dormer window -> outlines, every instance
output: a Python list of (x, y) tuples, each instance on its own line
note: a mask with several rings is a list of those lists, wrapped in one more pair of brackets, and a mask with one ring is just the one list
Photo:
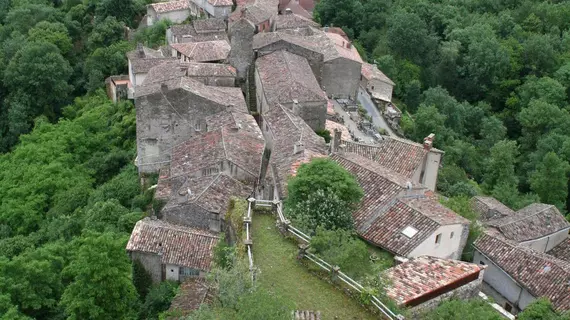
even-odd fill
[(411, 238), (417, 234), (418, 232), (419, 231), (411, 226), (408, 226), (402, 230), (401, 233), (405, 235), (406, 237)]

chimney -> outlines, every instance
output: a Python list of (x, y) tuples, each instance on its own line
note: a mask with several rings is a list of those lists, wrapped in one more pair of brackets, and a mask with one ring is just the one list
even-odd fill
[(167, 83), (161, 83), (161, 91), (164, 92), (168, 91), (168, 87)]
[(333, 138), (331, 148), (331, 150), (333, 153), (338, 151), (338, 149), (341, 143), (342, 132), (339, 129), (335, 129), (333, 134)]
[(144, 49), (142, 43), (139, 42), (137, 45), (137, 53), (139, 58), (144, 58), (145, 56)]
[(329, 27), (327, 25), (326, 27), (325, 25), (324, 30), (325, 33), (329, 31)]
[(350, 49), (352, 47), (351, 42), (346, 42), (346, 48)]
[(424, 139), (424, 149), (429, 150), (427, 151), (431, 150), (433, 144), (433, 140), (436, 134), (432, 133), (425, 138)]
[(297, 154), (303, 152), (304, 152), (305, 147), (303, 143), (300, 141), (299, 141), (295, 143), (294, 148), (294, 153), (292, 154)]
[(290, 8), (286, 8), (285, 10), (285, 14), (292, 14), (292, 10)]

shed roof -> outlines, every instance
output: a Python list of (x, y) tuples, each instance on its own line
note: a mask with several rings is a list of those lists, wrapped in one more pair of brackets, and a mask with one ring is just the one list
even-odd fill
[(258, 72), (265, 96), (269, 105), (274, 105), (278, 103), (291, 103), (296, 99), (299, 103), (308, 102), (321, 101), (326, 102), (326, 96), (320, 87), (311, 69), (309, 64), (305, 58), (283, 50), (280, 50), (258, 58), (255, 63), (257, 72)]
[(217, 61), (226, 60), (231, 49), (229, 42), (225, 40), (216, 40), (212, 41), (195, 42), (179, 43), (174, 43), (169, 45), (175, 50), (185, 56), (192, 61), (201, 62)]
[(419, 298), (451, 285), (467, 278), (477, 277), (479, 273), (484, 267), (471, 263), (448, 259), (443, 259), (430, 256), (419, 256), (411, 259), (401, 264), (387, 270), (384, 274), (390, 281), (386, 289), (386, 294), (391, 298), (399, 305), (405, 305)]
[(175, 225), (159, 220), (148, 218), (144, 218), (136, 223), (126, 247), (127, 251), (136, 251), (155, 254), (162, 254), (161, 258), (163, 264), (169, 264), (203, 270), (209, 270), (211, 265), (213, 248), (217, 243), (219, 239), (217, 235), (207, 231)]

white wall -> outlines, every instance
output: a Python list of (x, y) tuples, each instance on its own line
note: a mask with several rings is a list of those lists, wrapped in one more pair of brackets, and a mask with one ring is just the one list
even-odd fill
[(520, 243), (520, 244), (531, 248), (537, 251), (542, 252), (547, 252), (559, 244), (563, 241), (568, 237), (568, 229), (564, 229), (557, 232), (542, 238), (537, 239)]
[(179, 279), (179, 266), (171, 265), (167, 264), (166, 267), (166, 280), (171, 280), (178, 281)]
[(522, 295), (523, 288), (516, 283), (513, 279), (490, 260), (475, 249), (473, 263), (480, 264), (483, 262), (487, 267), (484, 276), (484, 281), (506, 299), (513, 305), (518, 307), (517, 302)]
[(437, 180), (439, 167), (441, 160), (441, 153), (434, 152), (430, 151), (427, 155), (426, 160), (424, 173), (423, 178), (424, 179), (420, 182), (431, 190), (435, 192)]
[(519, 307), (522, 311), (523, 310), (536, 299), (536, 298), (525, 289), (523, 289), (519, 301)]
[[(462, 231), (463, 231), (463, 225), (459, 224), (441, 226), (429, 237), (411, 252), (407, 257), (410, 258), (424, 255), (428, 255), (443, 258), (457, 258), (461, 253), (460, 247)], [(436, 244), (435, 239), (438, 234), (441, 234), (441, 240), (439, 244)], [(453, 238), (449, 238), (452, 232), (454, 233)]]
[(138, 86), (142, 85), (146, 77), (147, 73), (139, 73), (135, 75), (135, 83), (131, 83), (134, 85), (132, 86)]

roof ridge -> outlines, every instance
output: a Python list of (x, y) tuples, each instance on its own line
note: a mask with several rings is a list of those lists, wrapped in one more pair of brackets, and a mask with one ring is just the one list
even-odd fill
[[(543, 212), (552, 207), (553, 207), (553, 205), (545, 204), (547, 206), (537, 212), (515, 220), (511, 222), (500, 225), (499, 228), (505, 226), (511, 225), (511, 224), (519, 222), (525, 220), (529, 218), (537, 215)], [(510, 218), (514, 217), (512, 216), (509, 216), (505, 217), (497, 219), (498, 220), (509, 217)], [(519, 210), (514, 212), (517, 213), (521, 211), (522, 209)], [(532, 204), (536, 204), (538, 203), (534, 203)], [(515, 215), (516, 218), (516, 213)]]
[[(219, 237), (215, 235), (211, 234), (207, 231), (198, 229), (196, 228), (179, 225), (172, 224), (159, 219), (160, 223), (156, 224), (151, 224), (149, 223), (148, 226), (164, 229), (177, 231), (189, 234), (198, 235), (207, 237), (212, 238), (219, 239)], [(143, 221), (146, 219), (140, 220), (146, 223), (154, 220), (149, 220)]]
[(213, 180), (212, 178), (212, 180), (192, 202), (196, 202), (205, 192), (207, 190), (212, 186), (213, 183), (217, 181), (222, 173), (219, 172)]

